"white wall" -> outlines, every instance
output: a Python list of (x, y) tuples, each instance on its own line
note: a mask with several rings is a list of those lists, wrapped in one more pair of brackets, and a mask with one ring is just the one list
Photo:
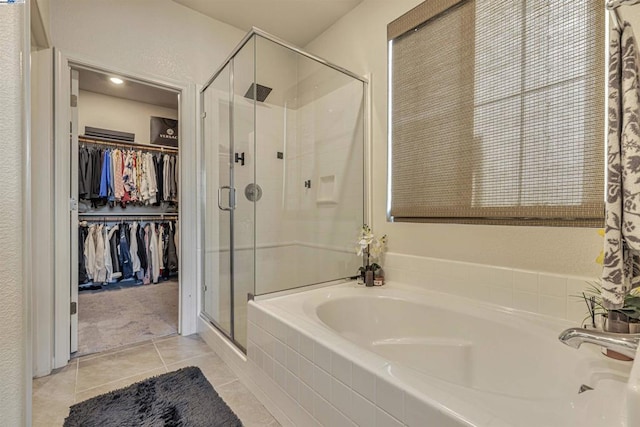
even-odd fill
[(387, 133), (386, 118), (386, 61), (387, 57), (386, 24), (419, 4), (422, 0), (364, 0), (361, 4), (309, 44), (306, 49), (358, 74), (372, 73), (373, 212), (373, 228), (376, 233), (389, 234), (389, 251), (407, 254), (548, 272), (596, 277), (599, 273), (599, 266), (594, 262), (602, 246), (602, 238), (598, 236), (595, 229), (461, 225), (394, 223), (386, 222), (386, 174), (387, 154), (386, 137)]
[(79, 134), (84, 134), (85, 126), (95, 127), (133, 133), (135, 134), (135, 143), (150, 144), (150, 116), (178, 119), (178, 110), (115, 97), (88, 91), (79, 91), (78, 110)]
[[(192, 111), (197, 102), (195, 87), (189, 84), (203, 84), (227, 56), (244, 35), (243, 31), (214, 20), (168, 0), (139, 0), (134, 2), (123, 0), (51, 0), (49, 9), (50, 17), (51, 44), (72, 58), (103, 65), (108, 69), (114, 69), (136, 76), (143, 76), (170, 84), (174, 82), (182, 87), (189, 88), (182, 98), (189, 101), (182, 112), (192, 118), (190, 124), (181, 119), (181, 131), (190, 134), (181, 141), (181, 186), (189, 191), (180, 191), (181, 220), (186, 224), (197, 224), (197, 167), (196, 113)], [(181, 282), (185, 284), (181, 291), (182, 313), (189, 313), (185, 308), (197, 299), (198, 236), (196, 227), (183, 226), (180, 233), (183, 246), (181, 261)], [(56, 358), (54, 362), (57, 367), (64, 362), (61, 355), (64, 351), (64, 341), (60, 346), (55, 345)], [(195, 317), (186, 325), (182, 323), (182, 332), (191, 333), (195, 327)], [(64, 189), (64, 178), (58, 176), (60, 182), (57, 188)], [(40, 283), (41, 287), (54, 287), (52, 283)], [(52, 242), (38, 242), (52, 248)], [(52, 170), (42, 170), (43, 175), (50, 174)], [(47, 294), (38, 289), (37, 296)], [(34, 146), (34, 150), (40, 150), (43, 146)], [(66, 283), (62, 275), (59, 283)], [(43, 140), (37, 144), (50, 144)], [(54, 257), (51, 250), (48, 257)], [(63, 202), (64, 196), (57, 201)]]
[(0, 150), (4, 164), (0, 169), (0, 241), (0, 300), (2, 304), (0, 315), (0, 423), (4, 426), (17, 426), (26, 425), (28, 421), (27, 411), (28, 407), (26, 373), (27, 369), (26, 314), (24, 300), (27, 296), (25, 289), (26, 284), (23, 269), (23, 252), (24, 244), (23, 225), (25, 212), (23, 203), (25, 166), (23, 149), (27, 137), (22, 128), (28, 116), (23, 116), (26, 101), (23, 83), (28, 74), (24, 68), (23, 55), (28, 55), (28, 31), (24, 21), (28, 11), (26, 4), (0, 4), (0, 51), (3, 59), (0, 63), (0, 103), (2, 110), (0, 117)]
[(244, 35), (243, 31), (205, 16), (169, 0), (140, 0), (136, 1), (120, 0), (52, 0), (50, 9), (52, 42), (55, 47), (124, 69), (166, 77), (181, 81), (205, 82), (231, 51)]

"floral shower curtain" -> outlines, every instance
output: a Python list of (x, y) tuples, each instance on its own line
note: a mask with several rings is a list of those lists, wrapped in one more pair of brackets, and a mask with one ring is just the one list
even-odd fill
[(637, 45), (630, 25), (625, 22), (622, 31), (612, 30), (610, 40), (609, 61), (608, 131), (606, 161), (607, 167), (604, 256), (602, 279), (602, 296), (605, 307), (609, 309), (622, 308), (625, 296), (629, 290), (640, 285), (640, 109), (638, 61)]

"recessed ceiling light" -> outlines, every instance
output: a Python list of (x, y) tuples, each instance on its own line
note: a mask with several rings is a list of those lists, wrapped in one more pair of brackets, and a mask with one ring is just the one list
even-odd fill
[(110, 81), (113, 83), (117, 85), (120, 85), (124, 83), (124, 82), (121, 78), (115, 77), (110, 77)]

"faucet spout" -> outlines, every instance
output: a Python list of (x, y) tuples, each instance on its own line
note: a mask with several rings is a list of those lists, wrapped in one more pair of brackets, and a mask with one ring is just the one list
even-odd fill
[(561, 342), (569, 346), (578, 349), (582, 343), (588, 343), (598, 345), (612, 350), (629, 357), (634, 358), (640, 342), (640, 334), (626, 334), (614, 333), (582, 328), (569, 328), (562, 332), (558, 337)]

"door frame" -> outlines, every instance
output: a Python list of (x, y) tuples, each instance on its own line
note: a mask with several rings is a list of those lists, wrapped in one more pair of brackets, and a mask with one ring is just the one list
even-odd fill
[(54, 139), (54, 210), (54, 251), (52, 255), (54, 262), (54, 290), (52, 304), (54, 313), (52, 319), (53, 329), (52, 369), (64, 367), (70, 359), (71, 253), (72, 247), (70, 212), (71, 178), (70, 174), (71, 158), (69, 142), (69, 125), (71, 121), (70, 92), (70, 67), (87, 68), (106, 73), (111, 73), (147, 84), (176, 91), (179, 97), (179, 167), (180, 171), (179, 194), (179, 245), (180, 249), (179, 266), (180, 277), (179, 294), (179, 323), (178, 332), (184, 336), (197, 332), (198, 302), (199, 297), (197, 286), (199, 274), (198, 235), (199, 226), (197, 208), (197, 201), (199, 193), (197, 176), (199, 148), (197, 129), (196, 99), (196, 85), (191, 82), (183, 82), (115, 67), (78, 55), (54, 49), (54, 101), (53, 105)]

